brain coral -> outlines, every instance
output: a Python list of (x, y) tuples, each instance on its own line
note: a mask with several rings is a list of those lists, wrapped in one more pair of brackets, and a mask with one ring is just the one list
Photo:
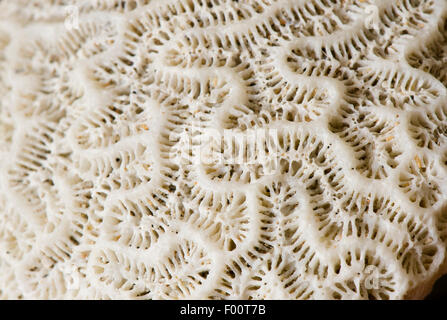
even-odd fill
[(185, 299), (397, 299), (425, 297), (438, 276), (446, 272), (447, 218), (447, 2), (443, 0), (239, 0), (70, 0), (1, 0), (0, 5), (0, 297), (4, 299)]

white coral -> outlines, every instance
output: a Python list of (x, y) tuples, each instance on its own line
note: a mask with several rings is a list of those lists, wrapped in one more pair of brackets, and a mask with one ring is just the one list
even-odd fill
[(155, 0), (33, 1), (0, 1), (0, 298), (88, 299), (117, 298), (178, 299), (182, 298), (389, 299), (424, 297), (437, 277), (446, 271), (447, 211), (447, 4), (444, 0), (246, 1)]

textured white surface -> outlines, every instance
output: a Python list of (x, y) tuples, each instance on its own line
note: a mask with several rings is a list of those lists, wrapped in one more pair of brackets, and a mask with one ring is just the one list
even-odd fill
[[(165, 1), (52, 1), (0, 0), (0, 298), (78, 298), (82, 299), (131, 298), (176, 299), (180, 298), (397, 299), (424, 296), (445, 267), (447, 227), (447, 0), (356, 1), (352, 0), (274, 1), (175, 0)], [(205, 162), (198, 159), (220, 155), (227, 161), (231, 143), (198, 145), (203, 135), (243, 137), (234, 141), (237, 156), (247, 152), (254, 143), (243, 139), (256, 132), (268, 162), (257, 153), (252, 161)]]

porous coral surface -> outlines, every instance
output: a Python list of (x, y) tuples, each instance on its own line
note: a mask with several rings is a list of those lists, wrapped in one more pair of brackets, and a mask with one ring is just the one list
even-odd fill
[(447, 235), (447, 1), (443, 0), (246, 0), (99, 0), (85, 1), (39, 0), (4, 0), (0, 2), (0, 298), (7, 299), (395, 299), (422, 298), (445, 268)]

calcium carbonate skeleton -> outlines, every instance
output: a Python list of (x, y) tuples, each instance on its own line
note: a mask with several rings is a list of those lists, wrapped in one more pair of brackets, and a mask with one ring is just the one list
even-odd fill
[(446, 272), (447, 214), (447, 2), (443, 0), (127, 0), (61, 1), (0, 0), (0, 298), (81, 299), (230, 299), (401, 299), (425, 297), (439, 276)]

